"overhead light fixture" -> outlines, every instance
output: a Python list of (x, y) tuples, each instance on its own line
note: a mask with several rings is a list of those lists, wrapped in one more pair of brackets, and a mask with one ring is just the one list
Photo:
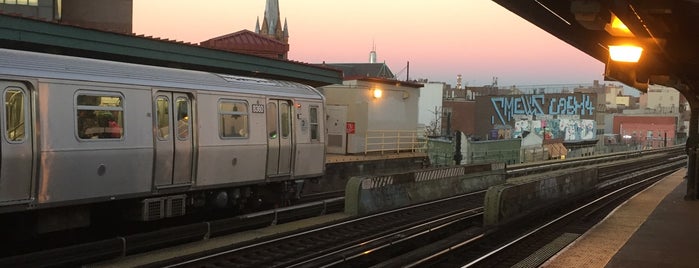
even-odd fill
[(610, 45), (609, 48), (610, 57), (613, 61), (624, 62), (634, 62), (632, 63), (638, 62), (641, 56), (643, 49), (642, 47), (631, 45)]
[(373, 90), (373, 97), (377, 99), (381, 98), (382, 96), (382, 90), (377, 88)]
[(606, 24), (605, 26), (605, 30), (611, 35), (617, 37), (634, 37), (634, 35), (630, 30), (616, 15), (612, 13), (610, 23)]

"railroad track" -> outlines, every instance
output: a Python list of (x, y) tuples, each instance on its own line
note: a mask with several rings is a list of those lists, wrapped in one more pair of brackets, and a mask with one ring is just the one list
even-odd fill
[[(593, 194), (564, 205), (551, 207), (547, 210), (531, 214), (518, 221), (494, 230), (480, 233), (473, 233), (469, 236), (460, 235), (460, 239), (451, 237), (435, 243), (373, 265), (372, 267), (511, 267), (537, 267), (583, 233), (592, 227), (625, 200), (685, 165), (685, 161), (681, 159), (669, 159), (670, 163), (660, 163), (643, 172), (638, 171), (624, 178), (620, 178)], [(616, 179), (606, 178), (610, 181)]]
[[(408, 265), (404, 260), (424, 256), (415, 261), (415, 265), (428, 267), (440, 263), (452, 267), (451, 259), (443, 260), (424, 257), (425, 253), (416, 252), (412, 250), (431, 250), (445, 254), (457, 256), (459, 260), (467, 259), (476, 260), (489, 254), (488, 250), (501, 247), (506, 238), (515, 237), (524, 230), (537, 229), (541, 219), (552, 211), (566, 211), (567, 207), (554, 207), (541, 214), (532, 214), (526, 224), (518, 224), (519, 228), (491, 233), (480, 225), (480, 210), (482, 210), (482, 196), (465, 210), (462, 204), (454, 211), (443, 211), (458, 201), (450, 201), (431, 210), (432, 218), (417, 212), (411, 212), (399, 217), (378, 214), (371, 217), (378, 217), (379, 222), (368, 224), (358, 224), (356, 228), (351, 226), (329, 231), (324, 228), (252, 245), (232, 245), (230, 250), (213, 253), (206, 253), (201, 256), (186, 256), (174, 262), (156, 263), (152, 266), (185, 267), (254, 267), (258, 266), (275, 267), (391, 267)], [(643, 168), (658, 166), (650, 170), (629, 172), (626, 162), (618, 162), (616, 166), (607, 164), (600, 166), (608, 171), (599, 179), (609, 184), (596, 194), (609, 195), (613, 187), (629, 184), (636, 185), (639, 176), (653, 176), (660, 177), (684, 164), (684, 160), (665, 153), (640, 156), (649, 159)], [(469, 249), (455, 254), (452, 250), (463, 246)], [(384, 225), (388, 223), (398, 224), (398, 219), (409, 221), (395, 225)], [(588, 227), (569, 227), (579, 231)], [(657, 159), (673, 162), (665, 165)], [(537, 243), (529, 242), (524, 244), (533, 247)], [(573, 206), (579, 206), (580, 199)], [(443, 246), (445, 240), (450, 246)], [(611, 202), (604, 202), (609, 207)]]
[(244, 231), (257, 229), (269, 226), (341, 211), (344, 209), (344, 197), (339, 197), (321, 201), (317, 201), (289, 207), (243, 215), (230, 218), (188, 224), (180, 226), (167, 228), (151, 232), (139, 233), (62, 247), (19, 255), (0, 258), (0, 267), (33, 267), (64, 266), (69, 267), (131, 255), (185, 243), (202, 240)]
[(315, 229), (263, 241), (234, 245), (211, 252), (187, 256), (153, 264), (146, 267), (315, 267), (323, 265), (329, 265), (362, 256), (367, 252), (403, 241), (430, 230), (438, 230), (443, 226), (454, 224), (465, 226), (472, 225), (482, 211), (482, 203), (485, 191), (476, 192), (363, 217)]
[[(468, 267), (510, 267), (514, 266), (527, 267), (537, 267), (542, 264), (556, 253), (599, 222), (610, 212), (629, 198), (676, 170), (676, 167), (639, 180), (600, 196), (596, 197), (582, 205), (576, 204), (574, 209), (554, 219), (547, 221), (539, 226), (523, 234), (503, 239), (508, 242), (503, 243), (484, 253), (479, 258), (464, 262), (451, 256), (441, 260), (439, 265), (459, 264)], [(504, 235), (498, 235), (502, 240)], [(492, 241), (488, 244), (496, 243)]]
[[(253, 229), (267, 226), (340, 211), (344, 208), (344, 198), (335, 198), (328, 200), (312, 202), (298, 206), (262, 212), (225, 219), (205, 222), (165, 229), (154, 232), (117, 237), (88, 243), (15, 256), (0, 258), (0, 267), (21, 265), (37, 267), (47, 264), (60, 265), (76, 265), (121, 257), (165, 247)], [(662, 150), (645, 151), (632, 154), (632, 156), (612, 155), (606, 158), (602, 157), (592, 157), (580, 160), (585, 163), (590, 164), (594, 163), (600, 165), (600, 175), (608, 177), (611, 182), (630, 170), (615, 171), (610, 162), (636, 157), (633, 161), (648, 158), (645, 163), (653, 163), (664, 157), (676, 155), (682, 152), (681, 148), (676, 147)], [(541, 172), (581, 165), (574, 160), (566, 160), (542, 166), (538, 168), (527, 165), (520, 165), (508, 167), (508, 176), (527, 174), (536, 171)], [(313, 200), (328, 196), (310, 196), (307, 200)], [(481, 227), (469, 227), (468, 235)], [(382, 252), (375, 249), (370, 252)], [(393, 254), (386, 254), (387, 259)], [(379, 259), (385, 257), (373, 257)]]
[(605, 165), (617, 163), (621, 161), (636, 161), (640, 158), (662, 158), (666, 156), (670, 156), (685, 155), (684, 146), (676, 146), (656, 149), (631, 152), (624, 152), (609, 154), (591, 156), (580, 158), (573, 158), (564, 160), (560, 160), (510, 165), (507, 168), (508, 177), (517, 177), (569, 168), (585, 166), (600, 165)]

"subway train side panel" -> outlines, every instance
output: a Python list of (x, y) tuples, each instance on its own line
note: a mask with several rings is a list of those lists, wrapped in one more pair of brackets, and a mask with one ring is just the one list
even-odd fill
[(193, 95), (187, 92), (164, 90), (158, 90), (154, 93), (153, 100), (155, 161), (154, 172), (154, 185), (159, 189), (188, 186), (192, 184), (193, 179), (195, 145), (191, 125), (197, 122), (196, 118), (192, 117), (192, 105)]
[(38, 97), (40, 132), (40, 170), (38, 176), (38, 204), (64, 202), (94, 198), (112, 199), (120, 195), (144, 193), (150, 193), (153, 159), (152, 131), (148, 127), (151, 121), (150, 112), (150, 91), (146, 89), (103, 84), (56, 81), (48, 80), (39, 84)]
[(264, 165), (266, 157), (265, 120), (264, 114), (252, 110), (252, 106), (265, 102), (263, 97), (237, 94), (205, 93), (199, 92), (197, 102), (203, 105), (197, 105), (198, 133), (199, 147), (197, 177), (196, 186), (207, 187), (218, 184), (227, 185), (237, 185), (264, 181), (265, 175)]
[(324, 114), (323, 104), (321, 101), (303, 100), (297, 100), (296, 103), (295, 127), (296, 131), (296, 150), (294, 167), (296, 178), (313, 177), (320, 177), (324, 172), (325, 164), (325, 151)]
[[(0, 215), (6, 219), (29, 219), (43, 232), (88, 226), (93, 215), (109, 214), (129, 220), (150, 221), (214, 209), (231, 209), (236, 212), (286, 204), (298, 194), (303, 179), (323, 176), (325, 160), (324, 99), (315, 88), (292, 82), (211, 73), (12, 50), (0, 49), (1, 128), (0, 149)], [(270, 112), (270, 103), (277, 108)]]
[(32, 196), (31, 192), (32, 186), (33, 151), (33, 136), (31, 114), (31, 92), (28, 83), (21, 83), (16, 81), (4, 80), (0, 80), (0, 87), (2, 94), (0, 123), (2, 126), (2, 135), (0, 147), (0, 155), (2, 156), (0, 164), (0, 207), (4, 203), (28, 202)]

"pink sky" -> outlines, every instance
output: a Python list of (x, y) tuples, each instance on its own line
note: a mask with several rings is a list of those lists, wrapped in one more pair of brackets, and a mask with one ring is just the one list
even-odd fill
[[(472, 86), (488, 85), (496, 75), (500, 86), (516, 85), (520, 86), (550, 84), (589, 84), (596, 79), (601, 81), (604, 64), (572, 47), (489, 0), (466, 0), (394, 1), (356, 0), (348, 1), (326, 0), (279, 0), (281, 20), (287, 18), (290, 36), (289, 59), (309, 63), (367, 62), (374, 41), (379, 62), (385, 62), (396, 74), (410, 62), (410, 79), (426, 78), (432, 81), (440, 81), (455, 85), (457, 74), (463, 75), (463, 83)], [(135, 0), (134, 5), (134, 33), (195, 43), (244, 29), (254, 30), (256, 18), (264, 15), (265, 0), (218, 0), (196, 1), (172, 0)]]

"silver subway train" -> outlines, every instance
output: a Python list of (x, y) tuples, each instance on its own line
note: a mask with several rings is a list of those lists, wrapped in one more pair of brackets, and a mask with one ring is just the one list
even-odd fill
[(134, 219), (148, 221), (183, 215), (199, 208), (240, 208), (263, 199), (281, 202), (297, 194), (303, 180), (323, 176), (325, 166), (324, 97), (313, 87), (291, 82), (237, 76), (12, 50), (0, 49), (1, 128), (0, 157), (0, 216), (22, 215), (33, 220), (39, 233), (90, 225), (90, 216), (98, 209), (110, 209)]

